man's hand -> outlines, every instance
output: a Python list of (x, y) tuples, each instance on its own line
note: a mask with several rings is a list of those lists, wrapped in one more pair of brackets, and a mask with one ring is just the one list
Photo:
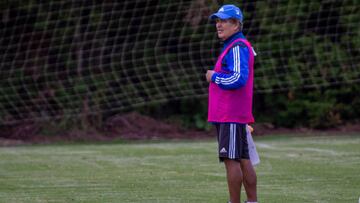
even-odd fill
[(249, 130), (251, 134), (254, 130), (253, 127), (252, 127), (249, 125), (247, 125), (248, 130), (249, 128)]
[(212, 75), (216, 72), (213, 70), (207, 70), (206, 76), (207, 82), (211, 82)]

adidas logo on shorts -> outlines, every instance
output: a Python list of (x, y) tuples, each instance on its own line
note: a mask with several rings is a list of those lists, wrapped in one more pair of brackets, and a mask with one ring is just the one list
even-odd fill
[(227, 153), (227, 150), (223, 147), (220, 151), (220, 153)]

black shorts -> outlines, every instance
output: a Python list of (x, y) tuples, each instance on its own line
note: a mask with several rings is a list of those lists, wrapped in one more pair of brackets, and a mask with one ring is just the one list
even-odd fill
[(217, 130), (218, 146), (219, 160), (222, 161), (225, 159), (229, 159), (236, 160), (240, 161), (240, 159), (249, 159), (249, 154), (246, 129), (246, 124), (230, 123), (217, 123), (215, 125)]

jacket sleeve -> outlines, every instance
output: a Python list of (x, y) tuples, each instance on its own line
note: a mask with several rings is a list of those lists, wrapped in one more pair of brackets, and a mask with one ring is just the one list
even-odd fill
[(237, 89), (245, 85), (248, 79), (249, 73), (249, 63), (248, 65), (249, 53), (248, 49), (245, 45), (241, 44), (233, 47), (229, 51), (224, 58), (225, 68), (223, 64), (222, 69), (224, 71), (214, 73), (212, 77), (212, 82), (215, 82), (220, 88), (228, 90)]

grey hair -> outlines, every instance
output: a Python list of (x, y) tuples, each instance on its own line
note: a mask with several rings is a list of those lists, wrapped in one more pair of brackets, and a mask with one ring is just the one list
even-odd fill
[(242, 31), (243, 29), (243, 23), (239, 21), (239, 31)]
[(236, 19), (232, 19), (236, 25), (237, 24), (239, 27), (239, 31), (242, 31), (243, 29), (243, 24), (240, 20)]

